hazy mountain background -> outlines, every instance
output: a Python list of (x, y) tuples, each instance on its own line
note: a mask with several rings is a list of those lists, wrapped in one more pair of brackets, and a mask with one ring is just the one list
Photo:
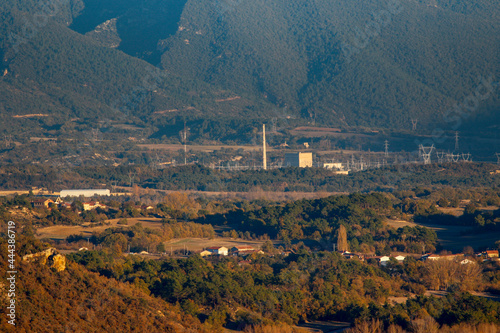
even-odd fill
[[(194, 0), (119, 1), (115, 0), (59, 0), (47, 6), (35, 1), (7, 0), (1, 5), (0, 42), (0, 112), (4, 129), (15, 134), (28, 125), (36, 131), (74, 129), (99, 122), (116, 123), (130, 122), (148, 129), (149, 136), (156, 137), (178, 135), (174, 122), (185, 118), (214, 137), (218, 136), (216, 123), (223, 119), (233, 119), (246, 124), (273, 117), (301, 120), (306, 123), (347, 128), (363, 127), (410, 130), (412, 118), (418, 119), (419, 130), (431, 130), (438, 125), (445, 129), (466, 131), (481, 128), (494, 134), (499, 128), (500, 87), (494, 85), (487, 98), (476, 107), (460, 116), (461, 126), (455, 129), (456, 122), (446, 122), (445, 114), (454, 104), (463, 102), (481, 83), (481, 77), (496, 82), (500, 81), (500, 4), (485, 0), (466, 1), (460, 0), (368, 0), (354, 1), (298, 0), (256, 1)], [(12, 119), (12, 115), (46, 114), (51, 116)]]
[[(162, 66), (186, 77), (200, 78), (209, 83), (222, 83), (231, 90), (251, 92), (281, 106), (287, 106), (304, 117), (316, 115), (317, 119), (339, 126), (344, 125), (343, 116), (350, 126), (356, 125), (403, 128), (409, 126), (409, 118), (418, 118), (423, 126), (435, 124), (446, 109), (470, 94), (479, 85), (478, 76), (498, 78), (500, 59), (499, 54), (500, 46), (498, 17), (500, 6), (492, 1), (373, 1), (328, 1), (322, 0), (268, 1), (264, 0), (227, 2), (193, 0), (187, 2), (180, 21), (181, 30), (175, 35), (166, 39)], [(359, 51), (347, 60), (345, 53), (346, 45), (360, 46)], [(377, 36), (362, 38), (356, 31), (366, 32), (366, 28)], [(486, 104), (481, 109), (491, 116), (496, 108)], [(381, 14), (383, 18), (377, 19), (376, 14)]]

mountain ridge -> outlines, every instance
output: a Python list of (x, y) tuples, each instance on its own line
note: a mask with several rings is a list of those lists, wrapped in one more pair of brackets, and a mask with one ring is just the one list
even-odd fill
[[(469, 4), (459, 0), (411, 1), (389, 1), (363, 0), (361, 6), (342, 0), (332, 4), (323, 0), (231, 2), (188, 0), (133, 4), (129, 2), (82, 0), (61, 4), (56, 15), (36, 26), (33, 35), (26, 31), (26, 25), (43, 12), (33, 1), (10, 0), (1, 6), (0, 70), (1, 116), (5, 121), (13, 115), (40, 113), (57, 115), (58, 119), (32, 119), (22, 123), (45, 127), (57, 124), (63, 126), (74, 117), (82, 118), (90, 127), (94, 121), (129, 121), (144, 125), (161, 137), (161, 129), (179, 120), (198, 121), (202, 119), (216, 120), (222, 117), (235, 120), (260, 119), (265, 121), (285, 113), (305, 124), (318, 122), (327, 126), (347, 128), (365, 127), (398, 130), (411, 130), (411, 119), (418, 119), (419, 130), (431, 131), (438, 126), (446, 130), (469, 130), (465, 127), (455, 128), (444, 117), (453, 106), (466, 100), (484, 79), (500, 77), (500, 37), (494, 33), (500, 25), (494, 18), (500, 11), (499, 7), (484, 0)], [(464, 118), (470, 124), (495, 124), (500, 103), (497, 89)], [(98, 26), (113, 19), (117, 29), (111, 37), (111, 44), (101, 39)], [(346, 58), (346, 45), (358, 51)], [(18, 45), (12, 45), (12, 36), (17, 36)], [(5, 130), (19, 129), (21, 125), (16, 124)], [(157, 25), (169, 25), (159, 32)], [(143, 38), (145, 43), (133, 43)], [(86, 17), (95, 19), (89, 24)], [(80, 22), (87, 22), (85, 30)]]

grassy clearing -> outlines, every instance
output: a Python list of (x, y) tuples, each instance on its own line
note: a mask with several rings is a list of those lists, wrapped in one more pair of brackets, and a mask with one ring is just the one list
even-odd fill
[(211, 239), (199, 238), (184, 238), (182, 239), (174, 239), (170, 241), (163, 243), (168, 251), (182, 250), (185, 248), (190, 251), (201, 251), (207, 247), (224, 246), (229, 249), (235, 246), (251, 246), (258, 250), (266, 241), (254, 240), (245, 240), (237, 238), (215, 238)]
[[(90, 236), (95, 232), (102, 232), (109, 228), (116, 227), (130, 227), (137, 223), (141, 223), (144, 228), (160, 229), (162, 225), (160, 218), (127, 218), (128, 224), (124, 225), (116, 224), (120, 219), (107, 220), (108, 225), (97, 226), (91, 227), (90, 222), (80, 226), (54, 226), (37, 229), (37, 238), (42, 239), (64, 240), (71, 235), (79, 235)], [(224, 246), (230, 248), (243, 245), (255, 247), (254, 248), (259, 250), (265, 241), (257, 240), (245, 240), (237, 238), (220, 238), (216, 237), (212, 239), (198, 238), (187, 238), (173, 239), (164, 243), (168, 251), (182, 250), (186, 248), (191, 251), (201, 251), (207, 247), (218, 246)]]
[(121, 225), (117, 223), (120, 219), (106, 220), (103, 226), (94, 226), (90, 223), (84, 223), (83, 225), (73, 226), (51, 226), (37, 229), (37, 233), (36, 237), (40, 239), (49, 238), (47, 239), (61, 240), (66, 238), (71, 235), (77, 235), (81, 234), (90, 236), (95, 232), (102, 232), (109, 228), (116, 227), (130, 227), (137, 223), (141, 223), (144, 228), (159, 229), (161, 228), (161, 219), (157, 218), (127, 218), (128, 224), (126, 225)]

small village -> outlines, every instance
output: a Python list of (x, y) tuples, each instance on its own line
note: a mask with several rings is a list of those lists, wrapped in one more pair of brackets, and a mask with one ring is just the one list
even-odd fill
[[(427, 253), (420, 255), (415, 254), (401, 253), (394, 255), (377, 255), (344, 251), (336, 251), (344, 257), (342, 258), (369, 262), (376, 262), (382, 266), (386, 266), (392, 263), (402, 263), (408, 255), (417, 260), (426, 261), (453, 261), (462, 264), (476, 264), (475, 260), (492, 261), (499, 261), (499, 250), (486, 250), (481, 252), (464, 254), (460, 253), (453, 254), (449, 253), (440, 254), (432, 253)], [(55, 207), (59, 210), (68, 209), (72, 209), (76, 198), (91, 197), (99, 195), (110, 196), (109, 190), (89, 189), (85, 190), (63, 190), (55, 200), (47, 197), (39, 198), (31, 201), (31, 204), (34, 209), (45, 209), (50, 210)], [(190, 252), (191, 254), (196, 253), (205, 258), (212, 258), (228, 256), (232, 256), (247, 257), (253, 254), (265, 254), (263, 250), (247, 245), (242, 245), (229, 248), (225, 246), (215, 246), (207, 247), (201, 251)], [(81, 202), (81, 207), (84, 211), (103, 210), (114, 209), (96, 200)], [(154, 210), (153, 205), (136, 205), (132, 208), (146, 213)], [(287, 256), (293, 252), (293, 250), (283, 250), (278, 253)], [(128, 254), (150, 255), (154, 254), (147, 251), (141, 251), (138, 253), (130, 253)], [(78, 250), (88, 250), (88, 247), (83, 247)], [(63, 196), (71, 202), (67, 202), (61, 197)], [(188, 252), (185, 250), (184, 255)], [(75, 198), (72, 202), (71, 198)]]
[[(410, 256), (417, 260), (426, 261), (453, 261), (458, 262), (461, 264), (475, 264), (474, 258), (482, 259), (484, 261), (499, 261), (499, 250), (487, 250), (485, 251), (471, 255), (467, 255), (462, 253), (454, 254), (439, 254), (427, 253), (421, 256), (412, 254)], [(218, 247), (209, 247), (199, 253), (202, 257), (215, 256), (230, 256), (228, 255), (247, 256), (253, 254), (264, 254), (263, 250), (257, 250), (250, 246), (239, 246), (229, 249), (223, 246)], [(345, 259), (350, 259), (364, 261), (376, 261), (382, 266), (386, 266), (391, 263), (401, 263), (406, 259), (408, 255), (384, 256), (376, 256), (358, 253), (354, 253), (346, 251), (338, 251)], [(284, 251), (280, 253), (286, 256), (292, 253), (292, 251)]]

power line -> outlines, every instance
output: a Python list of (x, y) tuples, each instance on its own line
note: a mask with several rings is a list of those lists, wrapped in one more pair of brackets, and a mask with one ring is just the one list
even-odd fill
[(129, 179), (130, 186), (132, 187), (134, 181), (135, 175), (135, 173), (133, 173), (130, 171), (128, 175)]
[(443, 163), (445, 156), (445, 152), (441, 152), (443, 151), (439, 152), (437, 150), (436, 154), (438, 158), (438, 163)]
[(415, 131), (417, 130), (418, 119), (411, 119), (412, 125), (412, 130)]
[(12, 135), (4, 135), (4, 143), (6, 148), (10, 148), (13, 142), (12, 137)]
[(424, 162), (425, 165), (431, 164), (431, 155), (434, 149), (434, 145), (430, 146), (431, 147), (427, 146), (420, 145), (419, 148), (419, 154), (422, 158)]
[(461, 156), (460, 154), (456, 154), (450, 153), (446, 155), (447, 161), (450, 162), (457, 163), (459, 160)]

